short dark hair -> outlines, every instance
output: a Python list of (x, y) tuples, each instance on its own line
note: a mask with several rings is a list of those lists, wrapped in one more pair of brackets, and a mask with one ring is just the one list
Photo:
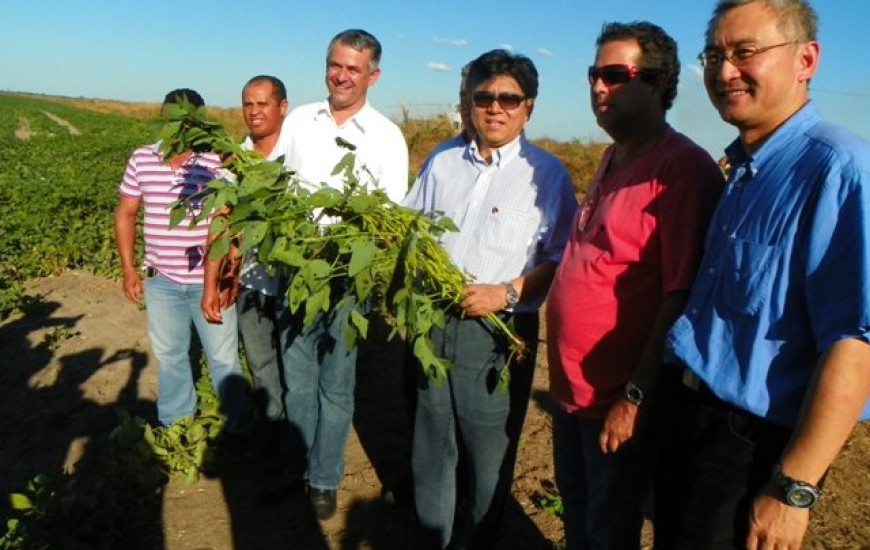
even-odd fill
[(810, 4), (805, 0), (719, 0), (714, 9), (713, 15), (708, 24), (705, 40), (710, 41), (710, 34), (718, 19), (726, 12), (744, 5), (759, 2), (771, 8), (776, 14), (778, 28), (787, 39), (801, 42), (816, 41), (818, 29), (818, 16)]
[(661, 27), (646, 21), (638, 21), (629, 23), (610, 22), (603, 25), (602, 30), (596, 41), (597, 48), (612, 41), (635, 40), (638, 44), (641, 51), (640, 68), (652, 69), (659, 76), (656, 80), (662, 87), (662, 106), (665, 111), (671, 108), (676, 97), (681, 65), (678, 56), (677, 45), (674, 39), (665, 32)]
[(166, 94), (163, 101), (163, 106), (172, 103), (178, 103), (184, 100), (190, 103), (195, 107), (202, 107), (206, 104), (200, 94), (193, 90), (188, 88), (182, 88), (173, 90)]
[(249, 86), (253, 84), (258, 84), (264, 82), (268, 82), (272, 84), (274, 97), (279, 103), (287, 99), (287, 94), (285, 85), (279, 78), (269, 75), (257, 75), (247, 81), (243, 88), (243, 92)]
[(505, 74), (515, 78), (526, 98), (536, 98), (538, 93), (538, 73), (532, 61), (524, 55), (511, 53), (503, 49), (495, 49), (483, 54), (473, 61), (469, 66), (466, 84), (469, 91), (486, 81), (496, 76)]
[(335, 45), (339, 43), (359, 51), (369, 50), (371, 53), (370, 58), (369, 69), (372, 73), (378, 68), (381, 56), (382, 50), (380, 42), (370, 33), (361, 29), (348, 29), (337, 34), (330, 42), (327, 49), (327, 63)]

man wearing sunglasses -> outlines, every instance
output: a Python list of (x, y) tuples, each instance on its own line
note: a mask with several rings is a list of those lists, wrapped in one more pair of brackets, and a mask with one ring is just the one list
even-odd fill
[(655, 528), (669, 535), (665, 547), (677, 549), (733, 548), (798, 550), (809, 522), (809, 510), (822, 496), (821, 485), (825, 473), (859, 419), (870, 419), (870, 144), (820, 118), (809, 98), (809, 83), (818, 68), (817, 16), (806, 0), (720, 0), (707, 29), (705, 50), (699, 56), (709, 97), (722, 119), (738, 129), (738, 137), (726, 150), (730, 166), (729, 181), (711, 224), (704, 256), (686, 308), (667, 336), (666, 357), (684, 369), (684, 423), (672, 489), (674, 517)]
[(666, 114), (676, 95), (680, 66), (675, 41), (660, 28), (644, 21), (630, 24), (608, 23), (598, 37), (595, 64), (588, 69), (591, 105), (599, 125), (615, 142), (606, 150), (573, 223), (571, 235), (553, 281), (546, 312), (551, 395), (557, 406), (553, 416), (555, 475), (563, 506), (567, 549), (639, 549), (648, 476), (644, 467), (652, 462), (652, 454), (643, 443), (641, 427), (651, 436), (650, 405), (666, 400), (659, 393), (664, 335), (682, 308), (700, 259), (704, 233), (724, 181), (711, 155), (666, 124)]
[[(474, 132), (469, 142), (440, 149), (428, 160), (404, 203), (426, 212), (444, 212), (457, 224), (458, 232), (445, 234), (442, 243), (456, 265), (474, 278), (466, 288), (465, 299), (443, 328), (432, 331), (435, 352), (454, 362), (445, 382), (431, 385), (421, 371), (417, 399), (412, 457), (416, 509), (427, 541), (420, 548), (498, 548), (498, 530), (510, 490), (518, 442), (530, 394), (538, 331), (538, 312), (563, 249), (576, 203), (568, 173), (555, 157), (529, 143), (522, 132), (534, 108), (538, 87), (537, 71), (529, 58), (494, 49), (471, 62), (466, 81), (471, 100), (469, 113)], [(481, 317), (493, 312), (512, 324), (530, 347), (524, 358), (509, 361), (510, 350)], [(497, 387), (504, 368), (511, 369), (508, 392)]]

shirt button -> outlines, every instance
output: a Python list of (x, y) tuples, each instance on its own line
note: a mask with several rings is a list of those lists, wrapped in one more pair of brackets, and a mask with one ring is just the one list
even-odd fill
[(711, 267), (708, 269), (708, 273), (710, 274), (714, 274), (715, 272), (715, 268)]
[(698, 310), (697, 308), (693, 308), (691, 311), (691, 313), (693, 316), (697, 316), (698, 312)]
[(721, 228), (723, 233), (726, 232), (727, 232), (727, 225), (725, 224), (723, 224)]

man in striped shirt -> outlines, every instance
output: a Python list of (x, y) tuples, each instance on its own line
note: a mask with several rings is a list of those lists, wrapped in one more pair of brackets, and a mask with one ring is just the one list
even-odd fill
[[(186, 152), (166, 161), (158, 150), (159, 142), (136, 150), (129, 159), (120, 188), (120, 201), (115, 213), (116, 240), (123, 271), (123, 289), (127, 298), (138, 305), (144, 297), (147, 307), (147, 323), (153, 351), (158, 361), (157, 417), (161, 425), (169, 425), (185, 416), (192, 415), (196, 408), (196, 397), (189, 355), (192, 322), (196, 329), (206, 356), (211, 377), (227, 417), (227, 433), (240, 433), (246, 430), (245, 389), (238, 353), (235, 309), (224, 310), (222, 323), (208, 323), (199, 309), (203, 288), (203, 267), (209, 223), (202, 223), (190, 228), (190, 215), (174, 228), (169, 227), (170, 204), (204, 189), (211, 180), (217, 177), (221, 162), (216, 154)], [(144, 209), (143, 225), (145, 252), (142, 265), (137, 267), (135, 258), (136, 220), (140, 207)], [(193, 90), (179, 88), (166, 95), (163, 105), (184, 99), (198, 107), (205, 105), (201, 96)]]

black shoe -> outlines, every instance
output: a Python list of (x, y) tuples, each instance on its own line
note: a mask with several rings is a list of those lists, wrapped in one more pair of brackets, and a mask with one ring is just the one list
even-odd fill
[(337, 506), (336, 489), (317, 489), (313, 487), (309, 489), (309, 497), (317, 519), (322, 520), (326, 520), (331, 518), (335, 514)]

